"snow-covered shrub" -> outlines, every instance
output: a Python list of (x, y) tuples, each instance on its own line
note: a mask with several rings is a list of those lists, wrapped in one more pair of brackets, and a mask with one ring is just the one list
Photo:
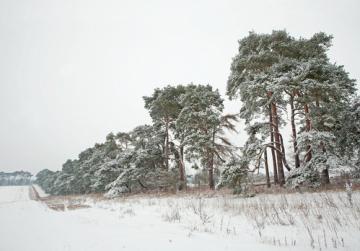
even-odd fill
[(132, 166), (122, 171), (122, 172), (117, 178), (117, 179), (110, 183), (104, 188), (107, 190), (106, 197), (115, 197), (125, 193), (133, 192), (137, 192), (141, 190), (162, 189), (167, 189), (176, 186), (176, 178), (174, 174), (170, 169), (169, 171), (162, 169), (155, 169), (155, 170), (143, 168), (139, 168)]
[(295, 188), (301, 186), (317, 187), (320, 186), (320, 176), (318, 171), (311, 168), (311, 165), (307, 165), (302, 167), (292, 169), (288, 174), (286, 183), (288, 187)]
[(115, 186), (108, 189), (110, 190), (106, 192), (104, 196), (108, 198), (114, 198), (120, 196), (122, 194), (130, 192), (130, 190), (125, 186)]
[(249, 184), (248, 175), (248, 162), (242, 159), (233, 156), (224, 169), (221, 174), (219, 183), (217, 185), (217, 189), (226, 186), (234, 189), (234, 193), (237, 194), (243, 194), (248, 192), (248, 182)]
[[(341, 160), (336, 154), (335, 135), (330, 132), (312, 130), (308, 132), (300, 132), (298, 139), (298, 143), (299, 149), (305, 152), (311, 153), (312, 157), (310, 161), (304, 162), (302, 167), (291, 170), (287, 178), (287, 185), (291, 187), (304, 186), (316, 187), (328, 183), (329, 175), (330, 172), (341, 172)], [(311, 151), (308, 150), (310, 147)]]

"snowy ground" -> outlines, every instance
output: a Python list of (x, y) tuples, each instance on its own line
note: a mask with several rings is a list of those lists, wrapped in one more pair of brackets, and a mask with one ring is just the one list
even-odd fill
[[(229, 195), (201, 196), (140, 197), (136, 196), (124, 199), (106, 200), (93, 197), (80, 196), (55, 199), (47, 203), (63, 203), (65, 211), (50, 210), (45, 202), (29, 200), (29, 187), (0, 187), (0, 250), (8, 251), (15, 250), (33, 250), (40, 251), (63, 250), (87, 250), (183, 250), (267, 250), (360, 250), (360, 192), (352, 193), (352, 206), (345, 192), (331, 193), (274, 195), (263, 195), (248, 199), (238, 198)], [(75, 204), (91, 206), (83, 209), (69, 210)]]

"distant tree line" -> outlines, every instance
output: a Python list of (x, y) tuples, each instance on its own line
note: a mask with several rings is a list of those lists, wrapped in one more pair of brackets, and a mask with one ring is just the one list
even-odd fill
[(17, 171), (8, 173), (2, 172), (0, 172), (0, 186), (13, 186), (26, 185), (30, 185), (31, 183), (32, 174), (28, 172), (20, 171)]
[[(178, 85), (155, 89), (152, 95), (144, 97), (145, 106), (152, 119), (152, 124), (138, 126), (129, 132), (110, 133), (103, 144), (97, 144), (79, 154), (78, 159), (66, 161), (60, 171), (43, 170), (37, 174), (37, 181), (47, 193), (62, 194), (105, 192), (113, 196), (123, 193), (146, 189), (175, 188), (180, 190), (186, 187), (186, 165), (206, 170), (209, 189), (225, 186), (238, 187), (247, 179), (249, 173), (264, 169), (268, 187), (272, 183), (282, 186), (286, 184), (293, 186), (326, 184), (330, 182), (330, 172), (338, 170), (345, 166), (351, 167), (353, 172), (359, 172), (356, 168), (360, 163), (359, 153), (360, 139), (360, 102), (356, 94), (356, 83), (341, 66), (330, 62), (326, 52), (331, 45), (332, 37), (323, 33), (317, 33), (309, 39), (292, 37), (285, 31), (274, 31), (270, 34), (257, 34), (253, 32), (239, 41), (239, 51), (232, 61), (230, 74), (227, 84), (227, 95), (229, 99), (239, 99), (241, 103), (239, 114), (224, 114), (224, 101), (220, 94), (209, 85)], [(245, 122), (245, 130), (248, 136), (242, 147), (234, 146), (225, 135), (229, 131), (236, 131), (236, 124), (240, 118)], [(287, 138), (281, 131), (288, 123), (291, 130), (291, 138)], [(286, 148), (285, 143), (290, 141), (292, 146), (290, 150)]]

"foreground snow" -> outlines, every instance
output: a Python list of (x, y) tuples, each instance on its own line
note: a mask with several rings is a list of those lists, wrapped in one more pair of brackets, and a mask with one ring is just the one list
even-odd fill
[[(38, 251), (63, 250), (175, 250), (267, 250), (321, 250), (359, 250), (360, 246), (359, 193), (353, 193), (353, 206), (349, 205), (345, 193), (289, 195), (285, 196), (264, 195), (249, 199), (235, 198), (231, 196), (220, 196), (209, 198), (196, 196), (152, 198), (133, 197), (127, 199), (103, 200), (87, 197), (62, 198), (52, 203), (63, 203), (66, 211), (56, 211), (49, 209), (45, 203), (29, 200), (29, 187), (0, 187), (0, 250), (34, 250)], [(66, 210), (74, 203), (91, 206), (88, 208), (73, 210)]]

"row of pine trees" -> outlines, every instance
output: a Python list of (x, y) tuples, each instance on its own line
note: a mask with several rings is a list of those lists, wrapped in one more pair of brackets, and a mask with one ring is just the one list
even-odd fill
[[(111, 133), (106, 137), (106, 141), (80, 153), (78, 159), (66, 161), (61, 171), (54, 172), (46, 169), (37, 174), (37, 182), (50, 194), (63, 194), (105, 192), (112, 196), (127, 192), (151, 189), (185, 188), (187, 184), (186, 169), (193, 168), (206, 170), (209, 189), (225, 186), (238, 187), (246, 180), (249, 174), (263, 169), (268, 187), (273, 183), (282, 187), (287, 183), (292, 186), (326, 184), (330, 182), (330, 173), (348, 165), (355, 174), (359, 170), (355, 168), (360, 162), (359, 154), (360, 138), (360, 102), (356, 95), (356, 83), (341, 66), (330, 62), (327, 52), (331, 45), (332, 37), (323, 33), (317, 33), (308, 39), (291, 37), (286, 31), (274, 31), (270, 34), (257, 34), (251, 31), (248, 36), (240, 40), (238, 53), (232, 60), (230, 75), (228, 79), (226, 96), (231, 100), (238, 99), (242, 102), (239, 114), (224, 114), (224, 101), (218, 90), (214, 90), (210, 85), (198, 85), (194, 84), (171, 86), (155, 89), (152, 95), (143, 97), (145, 105), (152, 119), (152, 124), (139, 126), (128, 132)], [(240, 131), (247, 131), (248, 137), (240, 142), (230, 141), (227, 137), (229, 131)], [(240, 128), (237, 123), (240, 119), (245, 122), (245, 128)], [(288, 126), (291, 130), (290, 136), (283, 132)], [(285, 146), (288, 142), (292, 143), (290, 149)]]

